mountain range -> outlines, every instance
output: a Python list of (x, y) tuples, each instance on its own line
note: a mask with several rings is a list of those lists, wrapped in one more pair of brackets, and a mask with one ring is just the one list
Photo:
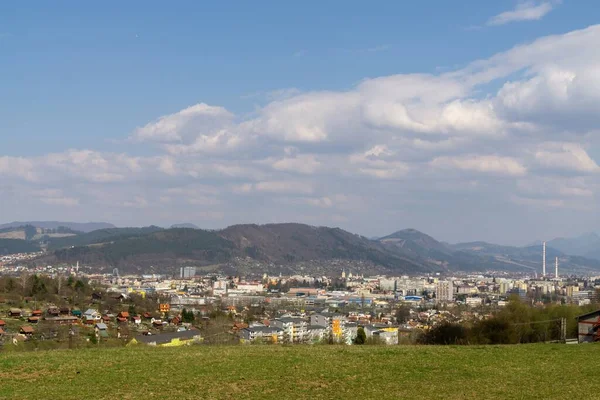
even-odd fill
[[(221, 271), (253, 273), (272, 272), (330, 274), (336, 269), (346, 268), (365, 273), (386, 273), (395, 274), (460, 271), (522, 271), (533, 272), (541, 270), (541, 245), (521, 247), (504, 246), (481, 242), (450, 244), (441, 242), (426, 234), (414, 229), (404, 229), (383, 237), (371, 239), (336, 228), (312, 226), (294, 223), (258, 225), (252, 224), (230, 226), (222, 230), (210, 231), (186, 227), (164, 228), (153, 226), (141, 228), (118, 228), (112, 227), (84, 232), (68, 231), (64, 234), (27, 236), (30, 240), (0, 239), (0, 254), (9, 254), (11, 246), (21, 251), (32, 251), (31, 246), (46, 249), (45, 255), (37, 261), (45, 264), (78, 262), (107, 270), (116, 266), (124, 271), (149, 272), (172, 270), (184, 265), (194, 265), (209, 271)], [(553, 271), (553, 259), (559, 257), (562, 272), (593, 273), (600, 271), (600, 260), (588, 258), (578, 254), (568, 254), (562, 241), (555, 248), (550, 241), (547, 249), (548, 271)], [(3, 228), (2, 232), (21, 229), (25, 231), (24, 226), (11, 228)], [(55, 223), (59, 226), (83, 227), (66, 223)]]

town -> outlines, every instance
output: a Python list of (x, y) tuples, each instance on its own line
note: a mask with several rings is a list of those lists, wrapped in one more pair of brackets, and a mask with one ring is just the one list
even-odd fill
[[(160, 346), (176, 346), (186, 344), (249, 344), (253, 343), (296, 344), (338, 343), (347, 345), (368, 343), (393, 345), (419, 343), (427, 331), (446, 324), (472, 324), (477, 321), (485, 321), (515, 300), (533, 309), (556, 305), (570, 306), (575, 313), (584, 314), (598, 308), (600, 277), (551, 276), (531, 277), (520, 274), (514, 277), (507, 273), (442, 276), (438, 273), (425, 276), (365, 276), (342, 269), (336, 276), (273, 276), (245, 277), (210, 274), (199, 275), (196, 267), (182, 267), (176, 275), (120, 275), (116, 268), (112, 274), (95, 274), (86, 266), (73, 265), (34, 267), (22, 266), (19, 261), (29, 259), (29, 254), (2, 260), (0, 267), (0, 342), (3, 348), (76, 348), (80, 346), (114, 346), (142, 344)], [(578, 336), (576, 322), (571, 318), (568, 331), (548, 323), (542, 336), (529, 340), (586, 340), (587, 336)]]

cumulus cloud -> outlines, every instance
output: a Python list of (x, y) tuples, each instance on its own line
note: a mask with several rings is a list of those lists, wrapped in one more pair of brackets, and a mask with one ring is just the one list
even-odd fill
[(596, 173), (600, 171), (600, 167), (597, 164), (578, 143), (545, 143), (540, 145), (534, 154), (536, 160), (538, 164), (545, 168), (551, 169), (572, 171), (582, 173)]
[(513, 158), (493, 155), (480, 156), (478, 155), (470, 156), (444, 157), (435, 158), (431, 163), (433, 167), (445, 169), (456, 169), (464, 171), (469, 171), (481, 173), (502, 175), (515, 176), (522, 176), (526, 174), (527, 170), (519, 161)]
[(515, 22), (539, 20), (555, 8), (556, 5), (560, 3), (560, 1), (546, 1), (540, 2), (531, 0), (518, 3), (514, 10), (503, 12), (489, 19), (486, 25), (494, 26), (503, 25), (511, 22)]
[[(301, 91), (285, 89), (273, 95), (268, 103), (247, 114), (237, 115), (223, 107), (200, 103), (158, 118), (132, 132), (129, 139), (142, 149), (151, 145), (153, 156), (79, 149), (72, 149), (35, 157), (0, 156), (0, 179), (8, 184), (70, 186), (74, 193), (35, 197), (46, 203), (62, 198), (78, 199), (80, 206), (103, 201), (129, 207), (129, 215), (150, 215), (179, 221), (201, 209), (207, 219), (234, 222), (253, 217), (257, 221), (298, 220), (298, 208), (307, 222), (331, 208), (342, 221), (358, 221), (370, 225), (375, 215), (396, 215), (398, 202), (418, 215), (423, 199), (433, 202), (443, 192), (458, 198), (461, 193), (478, 194), (479, 203), (491, 199), (511, 207), (539, 205), (568, 208), (599, 193), (597, 131), (600, 122), (596, 107), (600, 100), (600, 52), (595, 51), (600, 38), (600, 25), (580, 30), (538, 39), (481, 60), (475, 60), (461, 69), (435, 74), (402, 74), (365, 79), (345, 91)], [(394, 218), (384, 217), (381, 224), (396, 224)], [(168, 215), (168, 206), (180, 216)], [(456, 201), (454, 208), (467, 207)], [(361, 227), (347, 227), (362, 232)]]

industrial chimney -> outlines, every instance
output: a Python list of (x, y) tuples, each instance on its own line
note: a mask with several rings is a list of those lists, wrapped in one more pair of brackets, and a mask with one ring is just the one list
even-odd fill
[(558, 273), (559, 264), (558, 257), (556, 257), (555, 260), (555, 278), (558, 279), (559, 277), (559, 271)]
[(546, 243), (544, 240), (543, 245), (543, 254), (542, 277), (545, 277), (546, 275)]

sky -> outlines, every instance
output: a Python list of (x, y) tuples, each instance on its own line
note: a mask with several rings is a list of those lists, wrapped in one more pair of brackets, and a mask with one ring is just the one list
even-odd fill
[(320, 226), (336, 226), (366, 236), (382, 236), (404, 228), (415, 228), (447, 242), (482, 240), (504, 244), (519, 244), (600, 230), (600, 212), (596, 196), (600, 195), (600, 24), (600, 9), (594, 0), (499, 1), (334, 1), (274, 2), (114, 1), (0, 2), (0, 222), (23, 220), (106, 221), (119, 226), (168, 225), (186, 222), (213, 229), (240, 223), (300, 222)]

